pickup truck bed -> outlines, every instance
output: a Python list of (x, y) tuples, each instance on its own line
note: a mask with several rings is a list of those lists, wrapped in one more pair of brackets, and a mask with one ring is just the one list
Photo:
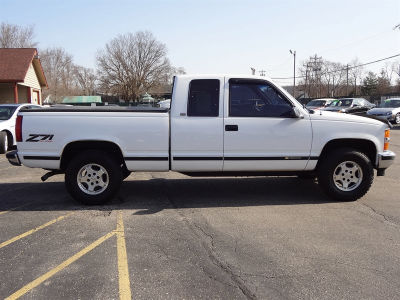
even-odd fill
[(69, 106), (67, 107), (51, 107), (37, 108), (33, 110), (31, 109), (25, 109), (23, 108), (19, 111), (28, 113), (49, 112), (69, 112), (73, 113), (74, 112), (137, 112), (160, 113), (164, 113), (170, 110), (167, 108), (146, 107), (126, 106)]

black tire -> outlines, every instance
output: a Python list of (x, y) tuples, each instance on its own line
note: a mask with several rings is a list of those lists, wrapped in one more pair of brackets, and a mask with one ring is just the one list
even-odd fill
[(397, 113), (395, 117), (395, 119), (393, 123), (398, 125), (399, 123), (400, 125), (400, 113)]
[[(334, 150), (326, 155), (321, 162), (318, 168), (318, 182), (324, 191), (331, 197), (340, 201), (354, 201), (365, 195), (371, 187), (374, 177), (374, 173), (372, 164), (368, 156), (360, 152), (350, 148), (343, 148)], [(353, 190), (344, 191), (339, 188), (345, 189), (344, 185), (340, 186), (342, 182), (338, 179), (335, 184), (334, 175), (335, 169), (338, 177), (344, 174), (339, 166), (343, 162), (350, 162), (349, 164), (345, 164), (346, 166), (353, 167), (358, 165), (362, 172), (356, 171), (353, 175), (350, 170), (345, 176), (349, 176), (354, 175), (354, 177), (360, 177), (357, 183), (350, 182), (348, 188)], [(357, 178), (353, 179), (347, 179), (347, 181), (353, 180), (357, 180)]]
[(122, 176), (123, 180), (124, 180), (130, 176), (131, 172), (132, 171), (130, 171), (125, 168), (123, 168), (122, 171)]
[[(99, 205), (107, 203), (110, 200), (118, 193), (122, 180), (122, 171), (117, 159), (102, 151), (88, 150), (77, 156), (70, 161), (65, 172), (65, 184), (68, 191), (73, 198), (82, 203), (88, 205)], [(90, 169), (94, 172), (100, 172), (107, 171), (102, 175), (97, 174), (93, 176), (87, 172), (85, 177), (81, 175), (86, 171), (80, 171), (86, 166), (96, 167), (98, 169)], [(90, 184), (98, 188), (98, 190), (91, 191), (98, 194), (90, 194)], [(103, 185), (108, 184), (104, 187), (96, 186), (96, 180), (100, 180)], [(92, 179), (91, 183), (82, 182), (82, 178), (86, 178), (88, 182)], [(81, 178), (80, 183), (78, 183), (78, 178)]]
[(8, 139), (7, 132), (3, 131), (1, 132), (0, 133), (0, 154), (3, 154), (7, 152), (8, 148)]

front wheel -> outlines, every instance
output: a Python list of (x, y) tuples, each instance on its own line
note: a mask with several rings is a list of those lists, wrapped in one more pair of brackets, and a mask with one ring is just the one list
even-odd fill
[(104, 152), (89, 150), (79, 155), (70, 161), (65, 173), (65, 183), (68, 191), (74, 199), (84, 204), (91, 205), (97, 205), (104, 204), (117, 194), (122, 181), (122, 171), (116, 159)]
[(318, 168), (318, 182), (326, 193), (330, 196), (341, 201), (354, 201), (360, 198), (366, 194), (371, 186), (374, 178), (373, 166), (369, 158), (365, 154), (353, 149), (338, 149), (328, 154), (321, 163)]

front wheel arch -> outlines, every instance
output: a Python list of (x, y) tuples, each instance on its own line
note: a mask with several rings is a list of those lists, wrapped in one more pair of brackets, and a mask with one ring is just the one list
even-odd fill
[(339, 149), (346, 148), (356, 150), (362, 153), (367, 156), (374, 166), (375, 165), (378, 151), (375, 143), (370, 140), (364, 139), (350, 139), (334, 139), (327, 142), (320, 153), (316, 168), (317, 172), (320, 167), (321, 162), (329, 155), (333, 153)]

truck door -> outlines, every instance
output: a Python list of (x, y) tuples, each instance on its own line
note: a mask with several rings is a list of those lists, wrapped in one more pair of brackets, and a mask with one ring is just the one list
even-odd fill
[(214, 77), (211, 79), (197, 79), (181, 77), (176, 77), (174, 84), (173, 98), (171, 104), (171, 169), (177, 171), (222, 171), (223, 163), (223, 95), (224, 77)]
[(226, 99), (224, 133), (224, 171), (263, 171), (304, 170), (309, 159), (312, 139), (312, 132), (311, 123), (307, 114), (302, 118), (296, 118), (293, 113), (293, 105), (283, 93), (271, 83), (265, 80), (251, 79), (229, 79), (225, 86), (225, 95)]

